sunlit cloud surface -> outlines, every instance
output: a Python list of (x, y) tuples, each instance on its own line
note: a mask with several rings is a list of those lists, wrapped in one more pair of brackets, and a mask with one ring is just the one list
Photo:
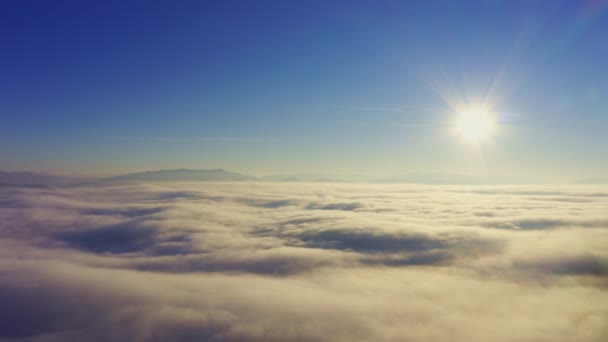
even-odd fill
[(608, 339), (608, 188), (577, 186), (551, 187), (489, 187), (341, 184), (169, 183), (139, 185), (42, 189), (0, 189), (0, 340), (14, 341), (522, 341), (600, 341)]

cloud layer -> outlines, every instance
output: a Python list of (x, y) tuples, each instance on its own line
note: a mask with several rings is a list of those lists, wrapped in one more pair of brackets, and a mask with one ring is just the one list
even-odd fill
[(339, 184), (211, 183), (168, 183), (158, 184), (41, 189), (0, 188), (0, 341), (463, 341), (605, 341), (608, 336), (608, 188), (584, 186), (544, 187), (509, 186), (489, 187)]

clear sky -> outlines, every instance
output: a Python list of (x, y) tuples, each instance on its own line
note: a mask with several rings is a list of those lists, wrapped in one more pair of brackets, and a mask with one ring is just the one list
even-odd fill
[[(564, 180), (608, 175), (608, 3), (604, 1), (120, 1), (48, 1), (12, 0), (0, 2), (0, 169), (93, 173), (106, 173), (175, 168), (223, 168), (253, 174), (308, 172), (387, 174), (429, 172), (497, 175)], [(459, 112), (482, 106), (494, 117), (491, 132), (473, 143), (455, 133)]]

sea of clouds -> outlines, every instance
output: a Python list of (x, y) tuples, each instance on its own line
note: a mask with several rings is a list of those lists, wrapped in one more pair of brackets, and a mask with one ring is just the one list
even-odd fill
[(0, 188), (0, 341), (485, 341), (608, 341), (608, 188), (585, 186), (435, 186), (407, 185), (246, 183), (166, 183), (133, 185), (50, 188)]

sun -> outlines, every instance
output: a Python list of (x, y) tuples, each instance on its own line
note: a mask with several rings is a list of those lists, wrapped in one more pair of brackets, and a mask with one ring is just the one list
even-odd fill
[(468, 109), (460, 112), (455, 128), (458, 134), (465, 140), (473, 143), (477, 143), (487, 138), (492, 132), (494, 124), (492, 118), (491, 113), (481, 108), (477, 108), (473, 109)]

